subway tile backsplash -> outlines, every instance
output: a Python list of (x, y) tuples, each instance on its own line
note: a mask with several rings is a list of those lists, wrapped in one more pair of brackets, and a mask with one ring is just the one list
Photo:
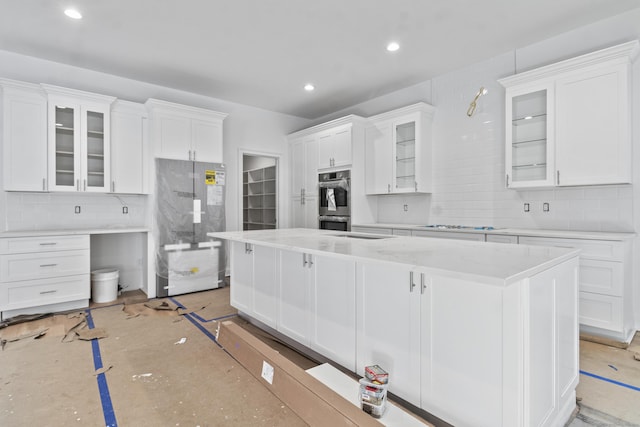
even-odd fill
[[(145, 227), (148, 215), (147, 208), (147, 196), (133, 195), (87, 194), (33, 193), (21, 193), (7, 192), (7, 231), (26, 230), (70, 229), (132, 227)], [(122, 213), (122, 206), (128, 206), (128, 214)], [(80, 206), (80, 213), (75, 213), (75, 206)]]

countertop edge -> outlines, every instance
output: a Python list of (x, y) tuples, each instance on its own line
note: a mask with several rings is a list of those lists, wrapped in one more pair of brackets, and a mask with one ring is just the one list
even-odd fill
[(151, 231), (148, 227), (124, 227), (122, 228), (101, 228), (79, 229), (67, 229), (45, 230), (30, 230), (8, 231), (0, 232), (0, 238), (26, 237), (49, 236), (78, 235), (116, 234), (121, 233), (141, 233), (145, 232), (147, 233)]
[(402, 224), (380, 223), (368, 224), (352, 224), (352, 227), (378, 228), (385, 229), (396, 229), (421, 231), (462, 233), (471, 234), (484, 234), (533, 237), (564, 238), (570, 238), (588, 240), (607, 240), (622, 241), (636, 237), (637, 234), (633, 232), (611, 232), (601, 231), (567, 230), (533, 229), (504, 228), (494, 229), (436, 229), (427, 227), (422, 225)]

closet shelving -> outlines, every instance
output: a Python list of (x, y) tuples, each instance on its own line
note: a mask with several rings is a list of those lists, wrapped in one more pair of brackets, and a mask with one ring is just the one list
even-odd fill
[(243, 172), (243, 230), (275, 229), (276, 225), (276, 165), (248, 170)]

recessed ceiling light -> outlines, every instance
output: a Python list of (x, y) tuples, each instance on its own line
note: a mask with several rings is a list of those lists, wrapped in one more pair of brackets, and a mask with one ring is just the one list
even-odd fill
[(304, 88), (307, 91), (312, 91), (316, 88), (315, 87), (313, 84), (309, 83), (305, 85)]
[(392, 42), (388, 44), (386, 49), (391, 52), (394, 52), (398, 50), (400, 46), (399, 45), (397, 42)]
[(75, 9), (66, 9), (64, 12), (66, 16), (67, 16), (73, 19), (82, 19), (82, 14), (78, 11)]

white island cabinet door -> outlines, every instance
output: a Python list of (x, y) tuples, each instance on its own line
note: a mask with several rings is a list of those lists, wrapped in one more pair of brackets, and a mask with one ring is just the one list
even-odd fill
[(309, 345), (309, 288), (308, 284), (309, 270), (308, 255), (300, 252), (280, 250), (279, 263), (279, 287), (278, 291), (280, 295), (277, 320), (277, 330), (287, 336), (307, 346)]
[(351, 371), (355, 371), (356, 348), (355, 343), (355, 325), (356, 321), (355, 306), (355, 261), (314, 255), (311, 259), (312, 264), (311, 297), (311, 327), (310, 344), (311, 348), (338, 363)]
[(253, 292), (254, 270), (254, 264), (253, 245), (235, 241), (230, 243), (231, 248), (230, 275), (230, 301), (231, 305), (240, 311), (252, 316), (254, 315), (253, 310)]
[(277, 249), (264, 246), (252, 245), (253, 249), (253, 275), (254, 279), (253, 284), (253, 316), (260, 321), (273, 328), (276, 328), (277, 306)]
[(357, 371), (358, 375), (364, 375), (364, 367), (377, 364), (390, 374), (389, 391), (417, 406), (421, 404), (420, 333), (420, 273), (411, 274), (408, 268), (379, 264), (359, 264), (357, 272), (356, 310), (357, 316)]

